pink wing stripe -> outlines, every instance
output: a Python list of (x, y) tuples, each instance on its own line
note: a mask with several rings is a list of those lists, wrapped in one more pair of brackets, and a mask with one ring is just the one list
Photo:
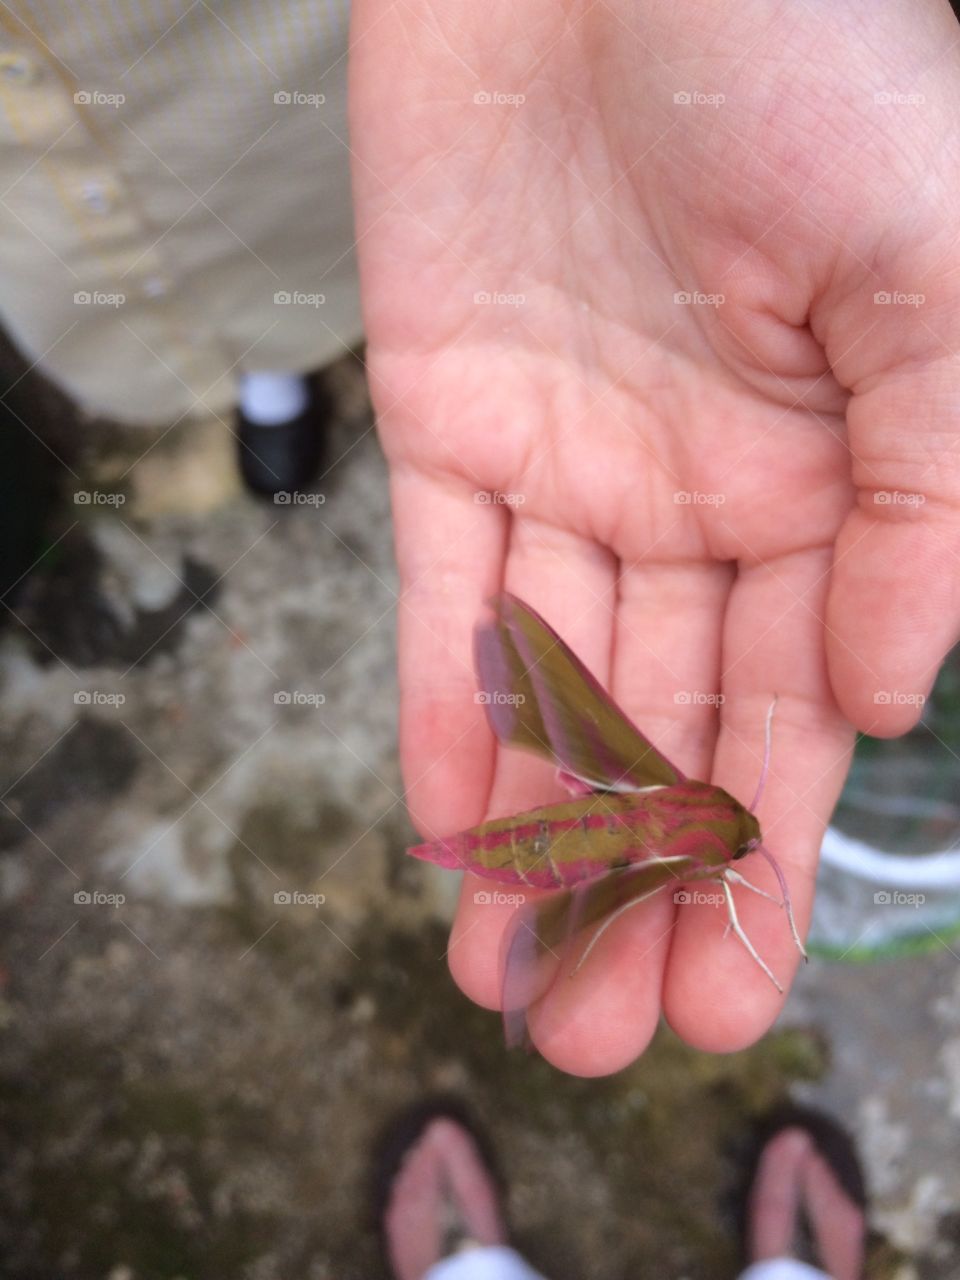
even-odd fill
[[(472, 855), (470, 842), (462, 836), (453, 837), (412, 847), (407, 850), (409, 855), (447, 869), (471, 871), (483, 878), (496, 883), (542, 889), (566, 887), (590, 880), (609, 872), (610, 864), (600, 859), (582, 859), (556, 864), (560, 879), (559, 883), (549, 862), (545, 858), (542, 866), (526, 869), (522, 877), (514, 866), (492, 868), (484, 866)], [(642, 852), (638, 846), (636, 853)]]

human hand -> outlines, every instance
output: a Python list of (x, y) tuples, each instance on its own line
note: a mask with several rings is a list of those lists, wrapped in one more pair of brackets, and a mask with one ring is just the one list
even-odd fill
[[(960, 258), (956, 246), (958, 125), (956, 22), (945, 3), (790, 8), (772, 3), (494, 4), (356, 1), (352, 60), (352, 145), (371, 388), (390, 469), (402, 593), (399, 621), (402, 753), (412, 818), (430, 838), (559, 798), (550, 769), (494, 743), (476, 699), (470, 635), (488, 597), (503, 587), (544, 614), (655, 744), (690, 776), (715, 781), (748, 802), (759, 771), (766, 706), (778, 694), (771, 777), (759, 813), (766, 840), (787, 873), (801, 927), (809, 919), (820, 839), (848, 767), (853, 728), (886, 736), (908, 728), (959, 628), (960, 458), (957, 442)], [(662, 1011), (679, 1035), (705, 1050), (728, 1051), (754, 1042), (776, 1017), (781, 997), (732, 938), (716, 908), (655, 899), (619, 920), (574, 981), (562, 982), (530, 1018), (537, 1047), (560, 1068), (583, 1075), (615, 1071), (643, 1051)], [(477, 882), (467, 875), (450, 946), (450, 968), (463, 990), (484, 1006), (498, 1004), (498, 942), (511, 909), (473, 903)], [(757, 949), (785, 985), (797, 960), (781, 913), (746, 893), (739, 913)], [(769, 869), (750, 858), (744, 870), (769, 890)]]

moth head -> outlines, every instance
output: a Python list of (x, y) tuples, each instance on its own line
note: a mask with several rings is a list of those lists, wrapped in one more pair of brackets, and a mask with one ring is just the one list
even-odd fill
[(734, 860), (744, 857), (758, 847), (761, 842), (761, 834), (758, 821), (752, 813), (744, 809), (741, 814), (738, 829), (738, 837), (737, 846), (733, 855)]

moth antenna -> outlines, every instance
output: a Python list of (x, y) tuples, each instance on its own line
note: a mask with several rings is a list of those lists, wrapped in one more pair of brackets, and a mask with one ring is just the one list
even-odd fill
[(794, 942), (804, 961), (808, 962), (809, 958), (797, 929), (793, 912), (791, 898), (788, 884), (784, 875), (776, 860), (762, 843), (756, 848), (765, 858), (772, 867), (778, 880), (789, 925)]
[(720, 876), (727, 902), (729, 917), (729, 927), (739, 939), (751, 956), (771, 981), (781, 995), (783, 994), (783, 989), (777, 979), (758, 953), (743, 930), (738, 918), (731, 888), (725, 877)]
[(765, 743), (764, 754), (760, 776), (754, 798), (749, 808), (754, 813), (760, 801), (768, 774), (771, 755), (772, 733), (772, 724), (774, 711), (779, 697), (775, 694), (768, 709), (765, 726)]
[(661, 884), (624, 904), (611, 914), (599, 927), (593, 935), (583, 953), (571, 971), (570, 977), (574, 976), (584, 964), (594, 948), (609, 927), (628, 910), (645, 901), (668, 886)]

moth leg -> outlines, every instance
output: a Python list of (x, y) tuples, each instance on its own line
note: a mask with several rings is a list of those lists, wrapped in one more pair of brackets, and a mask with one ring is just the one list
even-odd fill
[[(765, 898), (781, 908), (785, 908), (789, 925), (794, 942), (806, 962), (809, 958), (798, 933), (789, 896), (779, 899), (767, 893), (747, 880), (738, 872), (732, 868), (728, 868), (724, 875), (732, 884), (738, 884)], [(729, 924), (726, 932), (729, 932)]]
[(568, 793), (577, 798), (592, 794), (593, 788), (576, 776), (564, 769), (558, 768), (556, 778)]
[(800, 954), (805, 962), (809, 962), (809, 956), (801, 939), (798, 933), (789, 897), (785, 903), (788, 920), (794, 942)]
[(522, 883), (531, 888), (535, 887), (526, 874), (521, 864), (515, 860), (514, 867)]
[(738, 917), (731, 889), (725, 877), (720, 876), (727, 902), (729, 917), (729, 927), (744, 946), (748, 952), (771, 981), (779, 992), (783, 995), (783, 988), (756, 950), (743, 930)]
[(570, 973), (570, 977), (574, 976), (584, 964), (601, 937), (614, 922), (627, 911), (652, 897), (666, 888), (666, 884), (661, 884), (622, 905), (616, 910), (601, 924), (593, 935), (583, 953)]
[(782, 909), (785, 905), (784, 901), (773, 896), (765, 891), (754, 885), (733, 868), (728, 868), (724, 874), (726, 879), (731, 883), (737, 885), (741, 885), (746, 888), (776, 905)]

